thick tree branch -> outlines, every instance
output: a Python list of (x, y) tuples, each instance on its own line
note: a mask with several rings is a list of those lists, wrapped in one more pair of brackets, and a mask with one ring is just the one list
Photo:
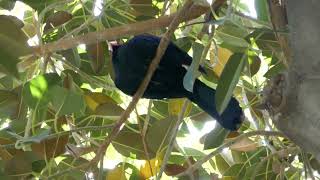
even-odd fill
[[(101, 41), (118, 39), (118, 38), (129, 35), (134, 35), (148, 32), (156, 30), (167, 27), (171, 24), (178, 13), (175, 13), (170, 15), (166, 15), (158, 18), (130, 24), (128, 24), (121, 26), (106, 29), (103, 31), (92, 32), (82, 35), (59, 40), (55, 42), (49, 43), (42, 46), (37, 46), (32, 49), (35, 54), (46, 54), (46, 53), (69, 49), (77, 46), (80, 44), (90, 44), (95, 43)], [(185, 17), (181, 18), (181, 22), (190, 20), (194, 19), (207, 12), (211, 8), (207, 7), (198, 5), (193, 5), (188, 12)], [(218, 0), (220, 1), (225, 1), (227, 0)]]

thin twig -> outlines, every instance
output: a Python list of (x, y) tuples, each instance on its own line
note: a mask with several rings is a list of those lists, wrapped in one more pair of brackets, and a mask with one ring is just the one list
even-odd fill
[(184, 115), (187, 108), (190, 102), (189, 102), (187, 98), (186, 100), (185, 98), (184, 103), (177, 119), (177, 121), (174, 127), (171, 132), (171, 136), (169, 142), (164, 158), (163, 158), (161, 167), (156, 179), (159, 180), (161, 179), (163, 173), (168, 160), (169, 160), (170, 155), (173, 149), (175, 141), (179, 128), (180, 125), (184, 118)]
[[(69, 134), (75, 132), (88, 130), (92, 131), (97, 130), (104, 130), (108, 128), (112, 128), (113, 126), (113, 124), (107, 124), (109, 125), (99, 126), (89, 126), (77, 128), (67, 131), (58, 132), (53, 134), (48, 135), (45, 139), (42, 140), (47, 140), (55, 138), (61, 136)], [(4, 148), (7, 149), (14, 148), (15, 144), (13, 143), (14, 144), (10, 144), (0, 145), (0, 149)]]
[(217, 148), (212, 152), (203, 158), (199, 160), (185, 171), (175, 176), (180, 177), (189, 174), (198, 169), (206, 162), (209, 160), (213, 157), (220, 153), (226, 148), (230, 147), (230, 146), (244, 138), (248, 138), (248, 137), (260, 135), (265, 136), (271, 136), (286, 137), (283, 133), (275, 131), (263, 131), (257, 130), (259, 131), (252, 131), (241, 135), (220, 146)]
[[(149, 153), (147, 143), (145, 137), (144, 128), (143, 130), (144, 126), (142, 126), (140, 119), (140, 115), (139, 115), (136, 107), (135, 110), (138, 122), (140, 133), (140, 134), (142, 141), (144, 152), (145, 153), (147, 162), (149, 166), (149, 170), (150, 170), (152, 177), (154, 173), (152, 170), (152, 165), (151, 165)], [(144, 125), (146, 124), (144, 121)], [(150, 111), (147, 112), (150, 113)], [(149, 105), (150, 107), (150, 104)]]

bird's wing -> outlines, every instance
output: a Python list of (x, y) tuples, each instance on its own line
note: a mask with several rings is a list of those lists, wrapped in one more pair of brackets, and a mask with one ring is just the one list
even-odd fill
[[(145, 52), (140, 54), (141, 58), (141, 59), (145, 59), (149, 61), (148, 65), (149, 64), (155, 55), (156, 53), (157, 48), (160, 42), (161, 38), (156, 36), (150, 35), (138, 35), (133, 38), (129, 41), (127, 45), (130, 50), (138, 52)], [(167, 67), (169, 66), (180, 67), (183, 65), (187, 65), (187, 66), (191, 65), (192, 59), (188, 54), (180, 49), (174, 44), (170, 42), (165, 53), (163, 60), (165, 60), (166, 61), (161, 61), (160, 66), (162, 65)]]

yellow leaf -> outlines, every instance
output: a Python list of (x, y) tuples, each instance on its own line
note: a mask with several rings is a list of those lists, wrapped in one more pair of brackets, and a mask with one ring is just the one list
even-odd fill
[(218, 62), (215, 62), (215, 56), (217, 56), (213, 53), (216, 51), (212, 50), (210, 52), (210, 62), (215, 65), (213, 69), (214, 72), (219, 78), (221, 74), (223, 70), (223, 69), (229, 58), (233, 53), (229, 50), (228, 49), (219, 47), (217, 51), (218, 51)]
[(107, 177), (106, 175), (106, 180), (127, 180), (126, 176), (125, 175), (125, 170), (123, 166), (121, 165), (108, 172)]
[(221, 180), (237, 180), (237, 177), (231, 176), (223, 176)]
[[(172, 115), (176, 115), (177, 117), (180, 113), (182, 109), (184, 103), (184, 99), (182, 98), (179, 98), (175, 99), (170, 99), (169, 102), (168, 106), (169, 110), (169, 113)], [(193, 104), (189, 103), (184, 115), (187, 116), (191, 111), (192, 105)]]
[(150, 178), (151, 177), (156, 175), (160, 170), (162, 162), (162, 160), (158, 155), (156, 158), (152, 159), (149, 161), (145, 161), (145, 163), (140, 168), (140, 172), (142, 176), (146, 179)]
[(106, 95), (102, 93), (94, 92), (89, 92), (91, 93), (86, 93), (85, 98), (85, 100), (89, 108), (93, 111), (95, 111), (97, 107), (101, 105), (102, 104), (113, 102), (111, 103), (116, 104), (116, 102), (112, 99)]
[(85, 99), (86, 103), (88, 106), (92, 111), (96, 111), (95, 110), (99, 104), (90, 96), (89, 95), (85, 95)]

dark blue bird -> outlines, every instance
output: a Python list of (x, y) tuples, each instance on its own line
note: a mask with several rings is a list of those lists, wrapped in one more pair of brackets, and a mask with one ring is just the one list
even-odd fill
[[(215, 106), (215, 90), (207, 86), (198, 79), (194, 82), (193, 92), (190, 92), (185, 89), (183, 85), (183, 79), (187, 71), (184, 66), (191, 66), (192, 58), (185, 52), (171, 42), (170, 42), (161, 61), (152, 78), (143, 96), (145, 98), (153, 99), (174, 98), (180, 98), (185, 97), (189, 99), (209, 114), (221, 124), (225, 128), (231, 130), (237, 130), (240, 126), (243, 119), (243, 113), (238, 101), (234, 98), (232, 98), (224, 112), (220, 116), (218, 113)], [(154, 57), (158, 46), (160, 42), (160, 38), (152, 35), (138, 35), (121, 45), (113, 45), (113, 50), (112, 61), (115, 74), (115, 86), (128, 95), (133, 96), (144, 78), (150, 63)]]

